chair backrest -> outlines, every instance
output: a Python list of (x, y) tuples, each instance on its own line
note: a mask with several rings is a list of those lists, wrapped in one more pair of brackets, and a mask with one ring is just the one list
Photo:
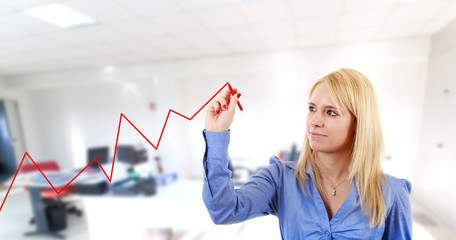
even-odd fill
[[(59, 171), (60, 169), (59, 165), (58, 164), (55, 160), (52, 160), (48, 161), (44, 161), (36, 162), (37, 166), (43, 171)], [(21, 170), (22, 173), (27, 173), (31, 172), (40, 171), (36, 167), (34, 163), (28, 163), (22, 165)]]

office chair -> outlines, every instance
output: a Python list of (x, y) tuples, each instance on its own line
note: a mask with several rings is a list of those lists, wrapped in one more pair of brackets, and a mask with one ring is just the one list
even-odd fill
[[(82, 211), (78, 209), (74, 206), (69, 206), (69, 204), (63, 202), (61, 198), (75, 193), (75, 187), (70, 185), (65, 188), (65, 190), (58, 194), (51, 188), (41, 190), (41, 196), (44, 200), (46, 204), (50, 204), (55, 203), (64, 204), (66, 208), (67, 213), (74, 214), (79, 217), (82, 215)], [(46, 171), (61, 171), (60, 167), (56, 161), (53, 160), (49, 161), (35, 162), (41, 170), (46, 174)], [(23, 173), (37, 172), (39, 171), (33, 163), (22, 164), (21, 171)], [(30, 224), (33, 224), (35, 221), (34, 217), (30, 220)], [(25, 190), (28, 190), (27, 186)]]

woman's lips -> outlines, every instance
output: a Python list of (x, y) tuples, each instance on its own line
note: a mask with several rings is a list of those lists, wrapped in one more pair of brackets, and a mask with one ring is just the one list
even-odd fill
[(327, 136), (325, 135), (324, 135), (316, 133), (310, 133), (311, 137), (314, 138), (322, 138)]

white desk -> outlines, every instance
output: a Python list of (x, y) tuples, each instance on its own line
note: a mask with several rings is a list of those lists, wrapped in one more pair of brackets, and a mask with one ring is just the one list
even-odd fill
[(202, 192), (203, 180), (178, 180), (163, 186), (158, 186), (156, 195), (150, 196), (127, 197), (110, 195), (96, 196), (77, 196), (83, 201), (85, 209), (85, 214), (87, 221), (91, 238), (95, 240), (100, 239), (147, 239), (147, 231), (151, 229), (166, 228), (185, 230), (206, 230), (214, 225), (211, 220), (202, 199)]

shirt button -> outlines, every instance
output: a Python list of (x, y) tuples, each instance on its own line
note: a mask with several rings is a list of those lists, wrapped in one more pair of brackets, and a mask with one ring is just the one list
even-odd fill
[(327, 230), (325, 233), (328, 237), (330, 234)]

